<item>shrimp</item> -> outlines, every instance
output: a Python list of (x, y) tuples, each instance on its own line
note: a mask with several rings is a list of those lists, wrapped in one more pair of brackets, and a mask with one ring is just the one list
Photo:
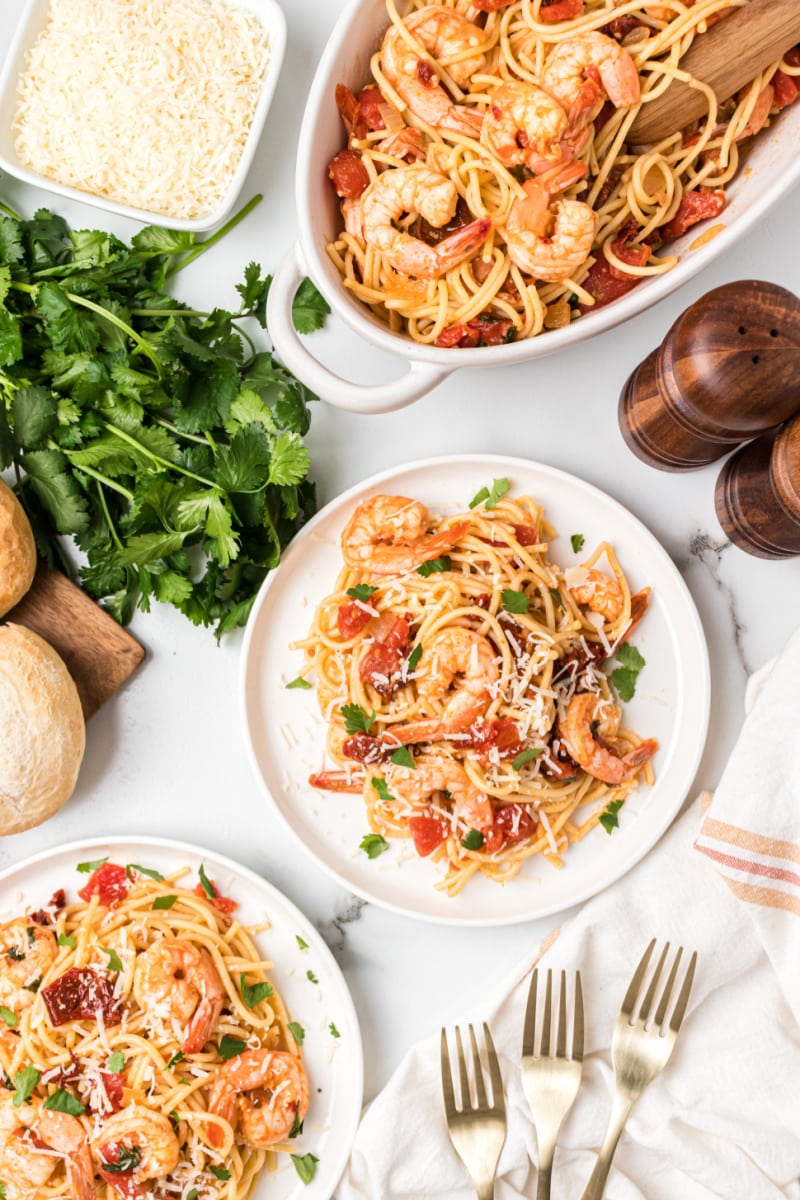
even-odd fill
[(511, 82), (502, 85), (494, 91), (481, 128), (480, 141), (507, 166), (524, 165), (536, 175), (573, 156), (574, 147), (568, 143), (568, 117), (561, 104), (546, 91), (532, 84), (521, 82)]
[(0, 1004), (18, 1013), (34, 1004), (36, 988), (57, 957), (57, 946), (55, 937), (51, 930), (40, 926), (23, 917), (19, 917), (5, 923), (0, 929)]
[[(105, 1182), (127, 1200), (149, 1195), (140, 1185), (149, 1180), (163, 1178), (174, 1170), (180, 1158), (180, 1146), (169, 1118), (160, 1112), (150, 1110), (140, 1105), (129, 1105), (110, 1116), (93, 1140), (93, 1145), (100, 1161), (100, 1173)], [(105, 1169), (119, 1164), (123, 1154), (127, 1169), (123, 1172)]]
[(217, 1024), (226, 994), (209, 952), (181, 939), (163, 938), (150, 946), (137, 960), (133, 988), (136, 999), (143, 1010), (157, 1020), (165, 1019), (174, 1024), (188, 1022), (182, 1049), (185, 1054), (199, 1053)]
[(95, 1200), (94, 1171), (86, 1131), (78, 1119), (65, 1113), (43, 1109), (41, 1100), (34, 1096), (27, 1104), (14, 1108), (12, 1094), (4, 1093), (0, 1099), (0, 1176), (9, 1188), (8, 1200), (22, 1199), (38, 1194), (35, 1190), (47, 1184), (57, 1166), (59, 1158), (63, 1159), (72, 1200)]
[(624, 603), (624, 593), (616, 579), (595, 568), (576, 568), (573, 574), (574, 582), (568, 582), (568, 590), (577, 603), (587, 605), (590, 610), (601, 614), (607, 622), (612, 623), (621, 615)]
[(405, 213), (417, 212), (431, 225), (438, 228), (446, 224), (456, 212), (458, 192), (452, 180), (423, 164), (414, 164), (382, 172), (361, 197), (364, 239), (371, 246), (382, 253), (398, 273), (432, 281), (472, 254), (488, 236), (493, 224), (489, 218), (480, 218), (464, 226), (435, 245), (431, 245), (396, 227)]
[[(754, 135), (762, 129), (769, 119), (774, 100), (774, 87), (768, 83), (759, 93), (748, 121), (735, 137), (737, 142)], [(744, 88), (736, 98), (740, 102), (746, 98), (749, 88)]]
[(425, 701), (444, 700), (444, 709), (441, 715), (425, 720), (389, 727), (385, 734), (387, 741), (394, 737), (403, 744), (437, 740), (448, 734), (463, 732), (486, 711), (493, 686), (499, 678), (496, 651), (486, 637), (464, 627), (452, 627), (437, 631), (425, 645), (420, 662), (414, 673), (419, 697)]
[(378, 142), (374, 148), (382, 153), (403, 159), (407, 162), (420, 161), (425, 161), (427, 154), (427, 149), (424, 136), (419, 130), (412, 127), (404, 127)]
[[(288, 1138), (295, 1124), (304, 1121), (309, 1105), (309, 1092), (305, 1072), (299, 1059), (289, 1053), (261, 1048), (246, 1050), (224, 1064), (217, 1072), (211, 1085), (208, 1110), (233, 1125), (238, 1111), (239, 1126), (246, 1141), (257, 1147), (267, 1147)], [(222, 1131), (217, 1125), (210, 1125), (207, 1134), (210, 1144), (218, 1149), (223, 1143)]]
[(494, 811), (490, 798), (473, 784), (463, 767), (455, 760), (445, 756), (423, 755), (416, 758), (414, 769), (389, 764), (386, 768), (386, 778), (389, 788), (397, 797), (416, 807), (426, 805), (436, 792), (448, 792), (453, 802), (455, 815), (471, 828), (485, 830), (494, 822)]
[(578, 35), (558, 44), (546, 63), (540, 79), (541, 86), (553, 96), (567, 112), (571, 129), (574, 135), (594, 121), (607, 97), (617, 108), (633, 106), (640, 101), (640, 82), (636, 65), (631, 55), (612, 38), (596, 31)]
[[(430, 125), (473, 136), (480, 132), (482, 114), (465, 106), (456, 104), (439, 82), (435, 71), (427, 59), (421, 57), (405, 39), (396, 26), (391, 25), (384, 39), (381, 55), (382, 68), (388, 80), (409, 109), (416, 117)], [(465, 86), (473, 74), (482, 70), (486, 61), (484, 53), (476, 48), (486, 41), (483, 31), (460, 14), (434, 5), (429, 5), (406, 17), (405, 28), (447, 71), (458, 87)]]
[(506, 224), (506, 239), (509, 257), (524, 271), (540, 280), (554, 282), (569, 278), (585, 261), (591, 250), (598, 221), (597, 215), (590, 206), (580, 201), (561, 199), (551, 203), (551, 191), (538, 180), (529, 180), (523, 185), (526, 196), (513, 202)]
[(414, 570), (424, 562), (437, 558), (453, 548), (469, 527), (469, 522), (463, 522), (443, 530), (431, 537), (426, 536), (430, 521), (428, 510), (422, 503), (402, 496), (390, 496), (379, 494), (360, 504), (353, 513), (341, 536), (341, 547), (345, 563), (353, 569), (380, 575), (399, 574)]
[(606, 739), (615, 737), (619, 724), (620, 716), (617, 707), (593, 693), (582, 693), (573, 697), (567, 706), (565, 717), (561, 724), (560, 732), (570, 754), (582, 769), (595, 778), (609, 784), (617, 785), (634, 776), (652, 757), (658, 749), (658, 743), (653, 739), (644, 740), (640, 745), (621, 754)]

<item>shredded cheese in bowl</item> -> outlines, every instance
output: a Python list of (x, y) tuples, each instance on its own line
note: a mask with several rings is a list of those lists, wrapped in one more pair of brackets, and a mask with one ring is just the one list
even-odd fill
[(60, 184), (168, 217), (194, 220), (215, 213), (229, 188), (244, 149), (270, 61), (269, 35), (254, 15), (222, 0), (52, 0), (48, 22), (29, 54), (18, 85), (18, 103), (13, 129), (17, 154), (23, 165)]

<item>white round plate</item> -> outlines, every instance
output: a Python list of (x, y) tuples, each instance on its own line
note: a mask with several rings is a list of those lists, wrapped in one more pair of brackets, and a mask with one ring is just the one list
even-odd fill
[[(266, 581), (254, 605), (245, 636), (242, 673), (243, 714), (250, 756), (268, 801), (310, 855), (347, 888), (369, 900), (416, 918), (464, 925), (504, 925), (544, 916), (585, 900), (629, 870), (657, 841), (679, 810), (693, 780), (705, 742), (710, 700), (708, 653), (699, 616), (679, 572), (657, 540), (628, 510), (594, 487), (562, 471), (526, 460), (487, 455), (467, 455), (434, 459), (393, 469), (368, 479), (327, 505), (299, 534), (284, 555), (280, 569)], [(625, 707), (625, 723), (644, 736), (658, 738), (655, 787), (632, 793), (620, 815), (620, 827), (610, 836), (600, 826), (568, 851), (560, 871), (538, 856), (527, 861), (519, 875), (503, 887), (479, 875), (452, 899), (433, 888), (440, 876), (436, 865), (415, 855), (405, 840), (394, 840), (389, 851), (371, 861), (357, 848), (368, 827), (361, 796), (318, 792), (307, 785), (308, 775), (324, 766), (325, 728), (313, 690), (285, 688), (299, 673), (304, 658), (288, 645), (306, 635), (316, 604), (331, 591), (341, 565), (339, 535), (357, 503), (382, 491), (420, 499), (435, 512), (463, 511), (476, 491), (498, 477), (508, 477), (513, 494), (528, 493), (540, 503), (560, 535), (551, 543), (550, 556), (564, 567), (578, 562), (601, 540), (611, 541), (634, 592), (648, 584), (652, 589), (650, 608), (634, 639), (646, 661), (632, 701)], [(570, 535), (582, 533), (586, 541), (580, 557), (572, 553)]]
[[(313, 1153), (319, 1160), (312, 1183), (303, 1185), (288, 1155), (280, 1155), (278, 1171), (261, 1175), (251, 1197), (257, 1200), (330, 1200), (346, 1164), (360, 1115), (363, 1085), (363, 1055), (357, 1016), (345, 981), (328, 947), (306, 917), (276, 889), (247, 868), (212, 851), (175, 840), (124, 835), (118, 838), (81, 840), (36, 855), (0, 873), (0, 921), (46, 903), (55, 890), (63, 886), (71, 899), (88, 877), (75, 871), (78, 863), (105, 857), (123, 865), (133, 863), (166, 873), (187, 865), (195, 874), (201, 863), (222, 892), (238, 902), (237, 916), (245, 925), (269, 919), (270, 928), (254, 936), (262, 955), (275, 963), (269, 975), (285, 1002), (292, 1020), (300, 1023), (305, 1031), (303, 1053), (310, 1086), (310, 1106), (295, 1154)], [(338, 1040), (329, 1033), (330, 1022), (340, 1032)], [(314, 984), (306, 976), (310, 969), (319, 982)], [(298, 937), (306, 943), (308, 949), (300, 949)]]

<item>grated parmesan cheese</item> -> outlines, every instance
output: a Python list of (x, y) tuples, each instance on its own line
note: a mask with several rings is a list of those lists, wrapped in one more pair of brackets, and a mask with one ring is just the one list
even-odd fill
[(192, 219), (213, 214), (228, 190), (246, 142), (270, 59), (267, 32), (252, 14), (220, 0), (51, 0), (49, 21), (30, 52), (18, 84), (18, 104), (13, 127), (16, 151), (22, 164), (63, 185), (174, 218)]

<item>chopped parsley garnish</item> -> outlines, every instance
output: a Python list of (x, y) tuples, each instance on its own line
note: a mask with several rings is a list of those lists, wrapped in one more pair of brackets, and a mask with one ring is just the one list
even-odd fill
[(15, 1094), (12, 1101), (13, 1107), (20, 1107), (31, 1095), (39, 1083), (41, 1076), (40, 1071), (34, 1067), (30, 1066), (23, 1068), (14, 1075)]
[(465, 849), (473, 851), (479, 850), (484, 845), (484, 837), (482, 833), (475, 829), (470, 829), (462, 839), (461, 844)]
[(573, 534), (570, 539), (573, 552), (577, 554), (579, 553), (583, 546), (585, 541), (584, 535), (580, 534)]
[(516, 771), (520, 771), (525, 764), (540, 756), (543, 752), (543, 748), (530, 748), (522, 751), (512, 759), (511, 766)]
[(312, 685), (308, 681), (303, 678), (298, 676), (286, 685), (286, 689), (299, 689), (306, 690), (311, 689)]
[(60, 933), (57, 938), (57, 945), (64, 947), (74, 948), (77, 940), (76, 936)]
[(148, 877), (158, 882), (163, 881), (164, 877), (161, 873), (156, 870), (143, 867), (137, 864), (127, 864), (125, 869), (128, 877), (132, 878), (132, 872), (136, 871), (140, 874)]
[(28, 945), (31, 946), (35, 943), (36, 939), (36, 932), (34, 926), (28, 926), (26, 930), (27, 937), (28, 941)]
[(219, 1045), (219, 1053), (221, 1058), (226, 1061), (242, 1053), (246, 1047), (246, 1042), (226, 1034), (222, 1038)]
[(40, 975), (30, 983), (23, 986), (27, 990), (33, 993), (37, 993), (40, 987), (42, 980), (42, 976)]
[(203, 890), (207, 898), (212, 899), (216, 898), (216, 891), (213, 885), (208, 878), (205, 871), (204, 864), (201, 864), (198, 870), (198, 876)]
[(106, 1068), (110, 1073), (119, 1074), (123, 1070), (125, 1063), (124, 1053), (118, 1052), (112, 1052), (107, 1061)]
[(610, 802), (606, 809), (599, 817), (599, 822), (604, 828), (608, 834), (611, 834), (615, 828), (619, 826), (618, 814), (624, 803), (623, 798)]
[(524, 614), (529, 611), (530, 603), (529, 597), (522, 592), (510, 589), (504, 589), (501, 593), (501, 600), (503, 609), (508, 612), (520, 614)]
[(270, 984), (262, 981), (255, 984), (248, 984), (244, 972), (240, 976), (240, 983), (243, 1001), (248, 1008), (252, 1010), (261, 1002), (273, 994), (273, 989)]
[(494, 508), (502, 495), (509, 491), (510, 487), (510, 481), (506, 478), (493, 479), (491, 490), (485, 486), (478, 491), (469, 503), (469, 508), (473, 509), (485, 501), (485, 506), (488, 510)]
[(199, 1190), (193, 1187), (187, 1195), (185, 1200), (197, 1200), (199, 1194)]
[(353, 735), (360, 732), (369, 733), (376, 716), (374, 710), (369, 716), (359, 704), (351, 703), (342, 706), (341, 712), (345, 722), (345, 729), (348, 734)]
[(118, 972), (123, 970), (123, 964), (117, 952), (112, 948), (100, 946), (100, 950), (108, 956), (108, 969), (113, 972)]
[(18, 962), (24, 961), (25, 957), (25, 953), (15, 946), (10, 946), (6, 953), (7, 957), (13, 961)]
[(346, 594), (350, 597), (361, 602), (367, 602), (370, 598), (378, 589), (377, 587), (362, 583), (347, 589)]
[(83, 1115), (86, 1110), (85, 1106), (74, 1095), (63, 1089), (59, 1088), (43, 1102), (43, 1109), (66, 1113), (76, 1117)]
[(638, 676), (646, 663), (640, 652), (633, 646), (626, 642), (619, 646), (615, 655), (616, 661), (622, 664), (611, 673), (611, 680), (623, 703), (628, 701), (634, 696)]
[(392, 802), (396, 799), (389, 791), (385, 780), (378, 777), (372, 777), (371, 782), (372, 786), (380, 799), (386, 802)]
[(300, 950), (306, 950), (309, 948), (308, 944), (300, 935), (296, 935), (296, 942)]
[(153, 902), (152, 907), (153, 910), (168, 910), (174, 905), (178, 897), (174, 894), (170, 894), (156, 897)]
[(19, 1022), (18, 1018), (11, 1010), (4, 1006), (0, 1006), (0, 1016), (8, 1028), (16, 1028)]
[(407, 672), (413, 672), (417, 667), (422, 656), (422, 645), (418, 644), (412, 651), (407, 660), (406, 665)]
[(185, 1056), (183, 1052), (179, 1050), (174, 1054), (166, 1064), (165, 1069), (171, 1069), (184, 1060)]
[(304, 1184), (308, 1184), (313, 1180), (316, 1170), (316, 1166), (319, 1160), (315, 1155), (308, 1153), (302, 1156), (292, 1154), (291, 1157), (298, 1175)]
[(297, 1022), (289, 1022), (288, 1027), (297, 1045), (303, 1046), (305, 1036), (305, 1030), (303, 1026)]
[(449, 571), (452, 566), (451, 558), (447, 555), (443, 555), (421, 564), (417, 569), (417, 573), (426, 578), (435, 573), (441, 573)]
[(228, 1181), (231, 1177), (231, 1173), (226, 1169), (209, 1163), (209, 1170), (219, 1181)]
[(341, 1035), (334, 1023), (330, 1021), (329, 1027), (329, 1031), (332, 1037), (340, 1039)]
[(409, 749), (405, 746), (401, 746), (391, 754), (391, 762), (396, 765), (413, 769), (415, 769), (415, 763), (414, 758)]
[(298, 1101), (295, 1106), (295, 1114), (293, 1124), (288, 1137), (292, 1140), (302, 1133), (304, 1123), (299, 1116), (299, 1110), (300, 1106)]
[(359, 848), (365, 853), (369, 859), (374, 859), (389, 849), (388, 842), (379, 834), (370, 833), (364, 836), (359, 844)]
[(129, 1146), (120, 1144), (118, 1150), (118, 1156), (115, 1162), (103, 1162), (102, 1167), (103, 1171), (110, 1173), (120, 1174), (132, 1172), (137, 1169), (141, 1162), (142, 1152), (139, 1146)]
[(308, 969), (306, 973), (307, 979), (314, 984), (318, 984), (318, 979), (312, 970)]
[(552, 588), (547, 589), (554, 603), (559, 606), (563, 607), (563, 600), (561, 594), (559, 590)]
[(76, 868), (78, 872), (85, 873), (92, 873), (108, 861), (108, 856), (96, 860), (79, 863)]
[(4, 1183), (0, 1182), (0, 1200), (6, 1200), (6, 1188)]

